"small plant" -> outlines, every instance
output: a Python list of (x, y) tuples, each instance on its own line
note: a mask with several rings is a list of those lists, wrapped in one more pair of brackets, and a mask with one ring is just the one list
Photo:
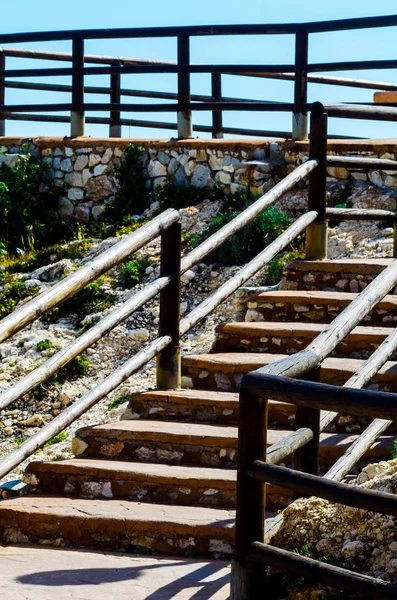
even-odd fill
[(13, 362), (9, 362), (8, 365), (11, 367), (15, 367), (16, 365), (16, 363), (12, 361)]
[(83, 355), (79, 355), (74, 358), (58, 372), (63, 378), (67, 378), (69, 376), (82, 375), (86, 375), (89, 369), (89, 360)]
[(100, 318), (98, 315), (97, 317), (93, 317), (89, 319), (85, 322), (78, 335), (81, 335), (97, 324), (99, 322)]
[(117, 408), (121, 405), (128, 401), (129, 401), (129, 397), (125, 396), (121, 396), (114, 398), (108, 405), (107, 410), (109, 411), (113, 410)]
[(49, 349), (53, 347), (53, 345), (51, 341), (47, 339), (43, 340), (41, 340), (37, 343), (36, 347), (37, 351), (42, 352)]
[(15, 442), (15, 447), (17, 447), (21, 445), (23, 443), (28, 439), (29, 439), (29, 436), (21, 436), (23, 437), (18, 437)]
[(41, 317), (41, 321), (47, 323), (54, 323), (58, 321), (60, 316), (60, 314), (59, 307), (54, 307), (48, 310), (47, 310), (45, 314)]
[(65, 432), (61, 432), (55, 436), (43, 445), (43, 449), (67, 440), (69, 436), (69, 434)]
[(115, 164), (114, 171), (115, 177), (118, 184), (118, 189), (112, 202), (108, 204), (105, 210), (102, 214), (102, 218), (106, 221), (112, 223), (120, 223), (125, 216), (142, 213), (147, 207), (149, 203), (149, 191), (146, 186), (146, 180), (145, 171), (143, 163), (144, 149), (140, 147), (130, 144), (125, 151), (119, 165)]
[(126, 263), (120, 268), (118, 276), (118, 282), (124, 287), (129, 289), (133, 287), (139, 283), (142, 279), (144, 277), (146, 268), (150, 266), (153, 262), (146, 256), (141, 257), (143, 258), (138, 259), (134, 259)]
[(36, 288), (30, 288), (30, 290), (27, 290), (23, 282), (19, 281), (14, 281), (7, 285), (4, 290), (0, 297), (0, 320), (6, 316), (14, 310), (19, 301), (27, 297), (34, 295), (39, 290)]
[(200, 237), (196, 234), (192, 233), (187, 233), (182, 235), (182, 246), (185, 250), (189, 251), (193, 249), (198, 245), (200, 241)]
[[(236, 234), (231, 237), (207, 257), (207, 262), (216, 262), (225, 266), (239, 265), (244, 264), (253, 258), (280, 235), (287, 227), (289, 223), (289, 218), (284, 212), (278, 211), (273, 208), (269, 208), (259, 215)], [(205, 237), (208, 237), (220, 229), (235, 218), (240, 213), (234, 212), (227, 212), (216, 216), (205, 232)]]
[(103, 279), (100, 278), (96, 281), (89, 284), (77, 292), (70, 298), (61, 304), (59, 311), (60, 316), (65, 316), (70, 313), (76, 313), (79, 315), (86, 314), (101, 307), (103, 309), (114, 303), (117, 298), (117, 295), (105, 293), (101, 288), (103, 284)]
[(275, 285), (280, 282), (285, 268), (287, 264), (293, 260), (301, 259), (305, 258), (305, 254), (301, 249), (297, 249), (286, 253), (282, 256), (276, 256), (268, 263), (268, 267), (266, 277), (266, 285)]

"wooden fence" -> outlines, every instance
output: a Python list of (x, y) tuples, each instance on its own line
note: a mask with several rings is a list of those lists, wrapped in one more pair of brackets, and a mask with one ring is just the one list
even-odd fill
[[(370, 60), (309, 63), (308, 52), (310, 35), (339, 31), (349, 31), (397, 26), (397, 15), (350, 19), (309, 23), (135, 28), (81, 30), (1, 34), (0, 69), (0, 135), (5, 135), (5, 120), (23, 120), (71, 123), (71, 136), (85, 135), (84, 123), (109, 124), (111, 137), (120, 137), (122, 124), (176, 130), (179, 138), (190, 138), (193, 132), (210, 132), (215, 138), (222, 137), (224, 133), (265, 137), (292, 137), (296, 139), (307, 139), (308, 131), (308, 83), (315, 83), (378, 90), (397, 91), (397, 84), (315, 74), (340, 71), (397, 68), (397, 60)], [(295, 37), (295, 59), (293, 64), (192, 64), (190, 58), (190, 42), (193, 37), (232, 35), (287, 35)], [(84, 46), (87, 40), (159, 38), (176, 38), (177, 46), (177, 62), (159, 61), (111, 56), (85, 55)], [(290, 102), (257, 101), (250, 99), (225, 97), (222, 92), (222, 75), (244, 76), (287, 80), (294, 82), (294, 92)], [(293, 117), (292, 131), (275, 131), (223, 126), (222, 111), (273, 111), (290, 112)], [(359, 119), (373, 118), (397, 121), (397, 109), (367, 103), (327, 105), (327, 111), (330, 116)], [(177, 75), (177, 92), (172, 93), (149, 90), (124, 89), (120, 78), (125, 74), (143, 74), (169, 73)], [(25, 104), (7, 104), (5, 93), (7, 88), (71, 93), (71, 101), (67, 103)], [(60, 61), (72, 63), (68, 67), (7, 69), (7, 57)], [(5, 47), (4, 44), (26, 44), (36, 42), (55, 42), (61, 40), (72, 41), (72, 53), (53, 52)], [(153, 113), (176, 112), (177, 123), (121, 118), (122, 112), (133, 113)], [(206, 73), (211, 77), (211, 95), (191, 93), (191, 74)], [(21, 81), (16, 78), (55, 78), (64, 76), (71, 77), (71, 85)], [(192, 125), (192, 112), (211, 111), (212, 125)], [(86, 86), (87, 76), (106, 75), (110, 76), (109, 87)], [(124, 102), (122, 97), (140, 97), (156, 99), (164, 102), (146, 104)], [(86, 94), (106, 94), (109, 98), (107, 102), (94, 103), (86, 101)], [(85, 113), (108, 112), (110, 117), (89, 116)], [(53, 114), (66, 111), (70, 116)]]

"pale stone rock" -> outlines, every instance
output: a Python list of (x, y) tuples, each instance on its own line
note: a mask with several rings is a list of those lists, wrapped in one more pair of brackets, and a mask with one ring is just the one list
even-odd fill
[(63, 159), (60, 165), (60, 169), (64, 172), (68, 173), (72, 172), (73, 168), (72, 162), (70, 158), (67, 158)]
[(25, 484), (35, 486), (39, 485), (40, 481), (36, 474), (32, 473), (25, 473), (23, 477), (23, 480)]
[(77, 171), (82, 171), (88, 164), (88, 155), (79, 155), (76, 160), (74, 164), (74, 170)]
[(114, 193), (114, 188), (111, 181), (106, 175), (103, 175), (98, 177), (92, 177), (87, 183), (85, 187), (86, 193), (86, 198), (96, 201), (100, 201), (110, 196)]
[(94, 148), (87, 147), (83, 147), (85, 148), (77, 148), (75, 152), (77, 155), (82, 154), (88, 154), (92, 153), (93, 149)]
[(53, 153), (52, 148), (44, 148), (41, 153), (42, 157), (45, 157), (52, 156)]
[(68, 191), (68, 198), (73, 201), (75, 201), (82, 200), (84, 197), (84, 190), (81, 188), (70, 188)]
[(114, 156), (117, 158), (121, 158), (123, 154), (122, 150), (119, 148), (114, 148)]
[(95, 205), (91, 210), (93, 219), (96, 221), (100, 218), (100, 216), (103, 212), (105, 210), (105, 206), (101, 205)]
[(347, 179), (349, 176), (349, 172), (347, 169), (340, 167), (328, 167), (327, 170), (328, 174), (332, 177), (339, 179)]
[(59, 200), (58, 207), (58, 211), (61, 217), (70, 217), (73, 215), (74, 209), (73, 203), (71, 202), (69, 198), (65, 197), (61, 197)]
[(64, 154), (63, 150), (61, 148), (57, 147), (58, 148), (55, 148), (53, 152), (53, 156), (63, 156)]
[(103, 175), (107, 170), (108, 169), (107, 165), (102, 164), (98, 164), (94, 169), (94, 175), (95, 177)]
[(189, 159), (189, 155), (187, 154), (179, 154), (181, 155), (177, 155), (177, 157), (176, 157), (179, 163), (183, 166), (187, 163)]
[(88, 166), (91, 168), (95, 167), (97, 165), (101, 162), (101, 157), (97, 154), (91, 154), (90, 153)]
[(149, 176), (152, 178), (162, 177), (167, 175), (167, 170), (165, 166), (159, 162), (157, 161), (150, 161), (148, 168)]
[(165, 152), (161, 151), (160, 151), (157, 156), (157, 160), (162, 164), (164, 165), (168, 165), (170, 161), (170, 157)]
[(203, 165), (199, 164), (195, 167), (191, 181), (191, 185), (195, 187), (199, 187), (201, 188), (212, 185), (213, 181), (211, 177), (211, 172), (208, 166)]
[(177, 171), (180, 166), (180, 163), (174, 158), (172, 158), (169, 163), (168, 166), (168, 174), (173, 175)]
[(71, 448), (72, 452), (73, 455), (78, 456), (84, 453), (84, 452), (88, 446), (88, 444), (79, 438), (75, 436), (72, 440)]
[(87, 181), (93, 177), (93, 173), (87, 168), (88, 169), (84, 169), (82, 175), (83, 184), (86, 185)]
[(55, 157), (52, 162), (53, 169), (58, 170), (61, 168), (62, 160), (62, 158), (60, 157)]
[(69, 184), (72, 187), (84, 187), (82, 175), (80, 172), (71, 172), (73, 173), (68, 173), (65, 177), (65, 182)]
[(180, 166), (175, 175), (175, 181), (177, 185), (184, 186), (188, 185), (189, 181), (187, 177), (183, 166)]
[(186, 163), (184, 167), (186, 175), (189, 177), (191, 176), (194, 170), (195, 166), (195, 162), (194, 161), (190, 161)]
[(183, 376), (181, 378), (181, 387), (185, 389), (190, 389), (194, 388), (194, 384), (192, 379), (191, 377)]
[(223, 169), (224, 168), (223, 161), (222, 161), (217, 157), (214, 155), (210, 155), (209, 160), (209, 164), (212, 170), (215, 171), (219, 171)]
[(75, 215), (77, 220), (84, 223), (89, 223), (90, 219), (90, 207), (88, 203), (82, 203), (77, 206), (75, 210)]
[(102, 157), (102, 161), (101, 159), (102, 164), (107, 165), (111, 159), (113, 155), (113, 153), (112, 148), (107, 148), (105, 152)]
[(370, 171), (368, 175), (369, 178), (372, 183), (378, 187), (382, 187), (384, 185), (380, 171)]
[(210, 539), (209, 546), (209, 552), (219, 553), (231, 555), (233, 552), (231, 545), (227, 543), (222, 540)]
[(72, 157), (74, 153), (74, 152), (73, 148), (69, 147), (65, 147), (65, 156), (68, 157)]
[(215, 373), (214, 377), (216, 384), (218, 390), (225, 391), (232, 391), (232, 388), (231, 383), (227, 376), (222, 373)]
[(80, 489), (80, 496), (87, 498), (99, 498), (97, 497), (112, 498), (113, 495), (110, 482), (97, 482), (94, 481), (90, 482), (83, 482)]

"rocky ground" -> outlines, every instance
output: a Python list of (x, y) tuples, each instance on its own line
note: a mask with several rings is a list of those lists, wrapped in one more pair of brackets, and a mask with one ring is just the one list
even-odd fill
[[(156, 337), (159, 311), (157, 300), (149, 303), (86, 352), (90, 364), (87, 374), (47, 383), (4, 410), (0, 416), (0, 456), (4, 456), (56, 415), (66, 406), (85, 393), (142, 347), (143, 343)], [(49, 357), (75, 339), (85, 322), (72, 313), (50, 325), (38, 320), (2, 344), (0, 348), (0, 392), (16, 382)], [(381, 228), (378, 223), (364, 223), (347, 222), (337, 224), (329, 230), (329, 258), (349, 257), (392, 256), (392, 228)], [(70, 441), (77, 427), (117, 419), (124, 409), (108, 410), (109, 403), (114, 397), (127, 396), (132, 392), (155, 386), (155, 370), (153, 361), (133, 376), (109, 397), (102, 401), (67, 429), (67, 438), (34, 455), (33, 459), (49, 460), (70, 457)], [(239, 267), (219, 268), (215, 265), (201, 263), (183, 276), (182, 301), (182, 314), (186, 314), (237, 271)], [(103, 241), (94, 240), (88, 254), (84, 259), (64, 259), (31, 272), (16, 275), (27, 287), (36, 286), (45, 289), (53, 284), (55, 279), (63, 276), (121, 239), (109, 238)], [(183, 339), (182, 348), (183, 353), (206, 352), (211, 348), (216, 324), (233, 318), (236, 307), (233, 296)], [(111, 276), (102, 284), (102, 291), (117, 295), (117, 300), (111, 307), (87, 316), (86, 320), (96, 316), (103, 316), (124, 302), (149, 281), (156, 277), (159, 271), (159, 241), (154, 241), (144, 251), (154, 263), (147, 268), (144, 280), (133, 289), (123, 289)], [(219, 210), (219, 202), (204, 201), (201, 205), (181, 210), (183, 232), (195, 235), (200, 232)], [(379, 190), (371, 186), (354, 189), (349, 200), (353, 207), (393, 208), (396, 200), (387, 194), (380, 195)], [(306, 204), (307, 193), (304, 189), (287, 194), (280, 206), (292, 215), (298, 213)], [(263, 271), (246, 285), (264, 285)], [(37, 343), (48, 339), (53, 347), (42, 351), (37, 350)], [(24, 468), (24, 463), (4, 479), (19, 478)]]

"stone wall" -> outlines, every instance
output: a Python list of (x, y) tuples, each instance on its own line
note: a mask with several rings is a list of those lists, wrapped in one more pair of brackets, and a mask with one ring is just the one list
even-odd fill
[[(257, 140), (133, 140), (82, 138), (45, 138), (30, 140), (18, 138), (1, 138), (0, 143), (2, 153), (17, 154), (21, 152), (21, 146), (28, 141), (31, 153), (41, 159), (49, 168), (55, 184), (60, 189), (59, 213), (62, 218), (77, 220), (84, 223), (99, 219), (104, 205), (112, 199), (116, 190), (114, 174), (114, 165), (122, 156), (125, 149), (131, 142), (145, 149), (144, 161), (150, 190), (161, 184), (168, 178), (172, 177), (180, 184), (201, 187), (220, 185), (226, 193), (233, 192), (248, 184), (255, 195), (265, 192), (303, 161), (308, 154), (308, 142)], [(389, 158), (397, 158), (397, 140), (377, 141), (343, 141), (329, 141), (329, 154)], [(378, 188), (397, 188), (397, 177), (395, 173), (376, 171), (367, 173), (338, 168), (328, 168), (329, 183), (348, 180), (354, 185), (372, 185)], [(288, 196), (287, 203), (294, 202)]]

